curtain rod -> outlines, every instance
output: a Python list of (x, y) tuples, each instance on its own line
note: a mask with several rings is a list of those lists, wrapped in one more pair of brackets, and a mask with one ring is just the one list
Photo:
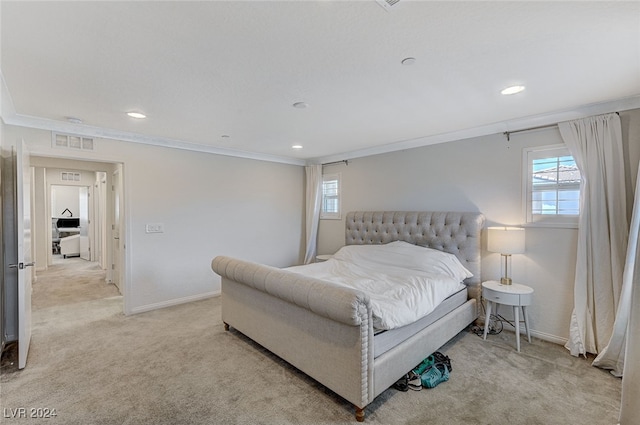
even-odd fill
[(528, 128), (524, 129), (510, 131), (506, 131), (502, 134), (505, 135), (507, 139), (507, 141), (510, 141), (510, 135), (514, 133), (526, 132), (529, 131), (548, 128), (557, 127), (557, 124), (549, 124), (551, 125), (546, 125)]
[(348, 160), (340, 160), (342, 161), (337, 161), (326, 163), (320, 164), (323, 166), (333, 165), (343, 163), (348, 166), (349, 162)]
[[(546, 125), (534, 127), (523, 129), (511, 131), (507, 131), (503, 132), (503, 135), (505, 135), (507, 139), (507, 141), (510, 141), (510, 135), (514, 133), (525, 132), (539, 129), (543, 129), (548, 128), (557, 127), (558, 124), (548, 124), (550, 125)], [(620, 113), (616, 111), (615, 113), (616, 113), (619, 117)]]

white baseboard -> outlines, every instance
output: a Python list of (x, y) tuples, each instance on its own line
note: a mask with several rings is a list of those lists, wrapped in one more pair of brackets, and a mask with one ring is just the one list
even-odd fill
[[(569, 339), (563, 337), (531, 329), (530, 332), (531, 336), (545, 341), (561, 345), (565, 345)], [(520, 325), (520, 331), (521, 335), (526, 335), (526, 328), (522, 322)], [(515, 331), (513, 327), (505, 325), (505, 329), (513, 332)], [(482, 323), (484, 323), (484, 316), (481, 315), (479, 318)]]
[(186, 297), (169, 300), (157, 303), (149, 304), (133, 308), (129, 314), (136, 314), (150, 311), (168, 307), (182, 304), (195, 301), (198, 301), (210, 298), (216, 297), (221, 295), (221, 291), (215, 291), (207, 293)]
[[(567, 343), (568, 339), (554, 335), (534, 330), (531, 330), (531, 334), (533, 338), (534, 337), (550, 342), (558, 344), (563, 346)], [(526, 332), (524, 328), (522, 328), (522, 332)]]

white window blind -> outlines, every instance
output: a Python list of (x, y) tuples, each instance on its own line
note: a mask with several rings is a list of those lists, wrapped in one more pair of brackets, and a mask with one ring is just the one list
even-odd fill
[(527, 223), (534, 223), (553, 226), (566, 225), (576, 226), (579, 213), (579, 207), (581, 176), (574, 159), (564, 145), (554, 145), (554, 146), (526, 149), (524, 155), (526, 162), (526, 174), (524, 180), (526, 184), (524, 192), (527, 216)]
[(323, 219), (341, 219), (341, 190), (340, 183), (341, 177), (339, 173), (337, 174), (331, 174), (323, 175), (322, 190), (322, 204), (320, 218)]

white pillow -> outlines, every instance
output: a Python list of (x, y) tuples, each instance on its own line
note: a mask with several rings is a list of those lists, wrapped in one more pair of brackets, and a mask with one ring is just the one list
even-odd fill
[(371, 262), (378, 264), (404, 268), (437, 275), (444, 275), (461, 281), (474, 275), (463, 266), (455, 255), (434, 249), (423, 247), (401, 241), (397, 241), (382, 245), (351, 245), (342, 247), (332, 258), (335, 259), (361, 265), (366, 267), (366, 263)]

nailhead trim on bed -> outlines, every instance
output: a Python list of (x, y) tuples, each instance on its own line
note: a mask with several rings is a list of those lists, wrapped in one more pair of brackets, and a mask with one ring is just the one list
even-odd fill
[(369, 318), (366, 309), (361, 305), (358, 310), (361, 310), (362, 324), (360, 327), (362, 334), (361, 342), (362, 366), (361, 374), (364, 385), (362, 385), (362, 400), (366, 400), (368, 404), (371, 400), (369, 392), (369, 385), (370, 379), (368, 367), (371, 364), (368, 360), (370, 344), (369, 339)]

